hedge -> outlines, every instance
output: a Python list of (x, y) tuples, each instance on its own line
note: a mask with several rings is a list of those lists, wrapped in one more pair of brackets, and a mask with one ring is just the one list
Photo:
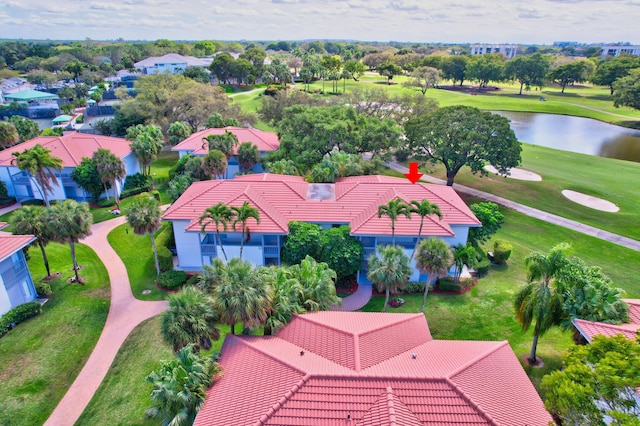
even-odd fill
[(184, 285), (187, 280), (187, 273), (184, 271), (175, 270), (171, 270), (163, 273), (158, 277), (158, 285), (162, 288), (166, 290), (176, 290)]
[(463, 292), (474, 285), (474, 280), (470, 278), (460, 278), (457, 284), (452, 277), (443, 277), (438, 280), (438, 285), (437, 287), (439, 291), (447, 291), (459, 293)]
[(493, 255), (493, 261), (497, 264), (504, 264), (509, 258), (512, 252), (513, 247), (508, 241), (502, 240), (496, 240), (494, 244)]
[(173, 232), (173, 228), (171, 224), (167, 225), (156, 237), (156, 243), (158, 247), (161, 246), (168, 248), (175, 246), (175, 241)]
[(42, 305), (38, 302), (28, 302), (12, 309), (0, 317), (0, 336), (8, 332), (13, 326), (21, 323), (32, 317), (36, 316), (42, 312)]
[(122, 199), (135, 195), (141, 194), (141, 193), (149, 191), (151, 188), (151, 186), (145, 187), (147, 186), (143, 187), (136, 187), (128, 189), (123, 190), (120, 195), (121, 200)]
[(406, 294), (419, 293), (424, 293), (425, 287), (425, 282), (420, 282), (412, 281), (407, 283), (405, 287), (401, 291)]
[(48, 282), (40, 281), (35, 283), (35, 288), (37, 293), (39, 297), (50, 297), (52, 294), (52, 290)]
[(157, 246), (157, 250), (159, 266), (161, 272), (171, 271), (173, 268), (173, 255), (167, 247), (163, 246)]

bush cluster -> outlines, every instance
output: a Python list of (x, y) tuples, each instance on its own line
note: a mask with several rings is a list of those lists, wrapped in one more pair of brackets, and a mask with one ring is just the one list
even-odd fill
[(507, 241), (503, 240), (497, 240), (494, 242), (493, 255), (493, 262), (497, 264), (504, 264), (509, 258), (511, 254), (513, 248), (511, 244)]
[(464, 291), (473, 286), (474, 282), (473, 278), (460, 278), (457, 284), (452, 277), (443, 277), (438, 280), (438, 291), (448, 291), (453, 292), (460, 293)]
[(409, 281), (402, 290), (404, 294), (423, 293), (424, 293), (425, 287), (425, 282), (413, 281)]
[(174, 270), (170, 270), (162, 273), (158, 278), (158, 285), (162, 288), (166, 290), (176, 290), (186, 283), (187, 279), (187, 273), (183, 271)]
[(142, 173), (135, 173), (137, 174), (127, 176), (125, 180), (124, 186), (124, 190), (136, 188), (146, 188), (139, 192), (144, 192), (150, 190), (153, 184), (153, 180), (151, 176), (140, 174)]
[(0, 336), (8, 332), (10, 329), (32, 317), (36, 316), (42, 312), (42, 306), (37, 302), (30, 302), (18, 306), (5, 313), (0, 319)]
[(163, 246), (157, 246), (157, 250), (159, 266), (161, 272), (164, 272), (173, 270), (173, 255), (167, 247)]
[(44, 281), (40, 281), (35, 283), (35, 288), (37, 293), (39, 297), (43, 297), (47, 298), (51, 296), (52, 294), (52, 290), (50, 284)]

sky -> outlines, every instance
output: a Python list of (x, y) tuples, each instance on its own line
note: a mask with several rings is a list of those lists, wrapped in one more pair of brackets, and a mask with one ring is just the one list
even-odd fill
[(0, 38), (50, 39), (81, 40), (88, 38), (95, 40), (154, 40), (162, 38), (174, 40), (290, 40), (321, 39), (410, 42), (551, 44), (555, 41), (577, 41), (582, 43), (625, 42), (640, 44), (640, 0), (503, 0), (499, 2), (481, 0), (171, 0), (0, 0)]

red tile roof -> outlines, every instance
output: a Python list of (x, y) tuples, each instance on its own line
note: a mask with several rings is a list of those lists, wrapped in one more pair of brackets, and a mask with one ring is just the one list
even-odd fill
[[(215, 128), (207, 129), (195, 133), (172, 148), (172, 151), (186, 151), (197, 156), (205, 156), (208, 152), (208, 144), (203, 145), (203, 139), (212, 134), (223, 134), (228, 131), (236, 135), (240, 144), (244, 142), (250, 142), (257, 146), (259, 152), (273, 151), (277, 150), (281, 144), (276, 134), (263, 131), (253, 128), (228, 127), (224, 128)], [(237, 147), (233, 154), (237, 154)]]
[(0, 166), (10, 166), (12, 161), (14, 152), (21, 152), (26, 149), (30, 149), (39, 144), (51, 151), (51, 155), (60, 158), (64, 167), (75, 167), (80, 164), (83, 157), (91, 157), (100, 148), (104, 148), (108, 149), (119, 158), (123, 158), (131, 153), (130, 142), (124, 139), (120, 138), (102, 136), (73, 132), (60, 137), (41, 136), (11, 147), (0, 152)]
[(423, 314), (399, 314), (344, 312), (311, 313), (297, 316), (274, 336), (227, 336), (221, 354), (222, 375), (208, 392), (207, 398), (195, 421), (195, 425), (405, 425), (409, 426), (454, 424), (467, 425), (490, 425), (509, 424), (547, 425), (551, 418), (507, 342), (449, 341), (432, 340)]
[[(163, 215), (164, 220), (190, 220), (187, 231), (200, 231), (198, 219), (205, 209), (220, 202), (237, 207), (246, 201), (260, 210), (261, 224), (252, 226), (252, 232), (288, 234), (288, 222), (299, 221), (318, 223), (339, 223), (350, 224), (353, 235), (387, 235), (391, 233), (390, 219), (377, 217), (378, 206), (398, 196), (406, 201), (426, 199), (439, 206), (443, 216), (441, 221), (434, 215), (425, 219), (422, 235), (441, 236), (454, 236), (451, 225), (465, 225), (476, 226), (480, 223), (453, 189), (446, 186), (420, 183), (412, 184), (405, 179), (382, 176), (364, 176), (339, 179), (335, 185), (322, 185), (332, 189), (336, 199), (314, 199), (311, 193), (317, 188), (300, 177), (269, 174), (236, 176), (233, 180), (195, 182)], [(419, 215), (414, 214), (411, 220), (397, 220), (396, 225), (396, 235), (417, 236), (420, 223)], [(214, 231), (213, 225), (209, 225), (208, 231)]]
[(640, 330), (640, 299), (623, 299), (629, 306), (629, 314), (630, 322), (616, 325), (579, 319), (572, 320), (574, 324), (580, 333), (590, 342), (595, 335), (601, 334), (608, 337), (620, 334), (624, 335), (628, 339), (632, 340), (636, 338), (637, 334)]
[(29, 244), (36, 239), (33, 235), (14, 235), (3, 232), (0, 232), (0, 262), (6, 258)]

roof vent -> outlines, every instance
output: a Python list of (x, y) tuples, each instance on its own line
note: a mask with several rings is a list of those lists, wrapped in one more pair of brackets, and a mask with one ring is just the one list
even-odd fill
[(416, 353), (412, 353), (411, 357), (413, 358), (411, 359), (416, 359), (417, 358), (417, 354)]
[(351, 421), (351, 414), (347, 414), (347, 421)]
[(300, 356), (304, 356), (305, 352), (303, 350), (301, 351), (300, 352)]

